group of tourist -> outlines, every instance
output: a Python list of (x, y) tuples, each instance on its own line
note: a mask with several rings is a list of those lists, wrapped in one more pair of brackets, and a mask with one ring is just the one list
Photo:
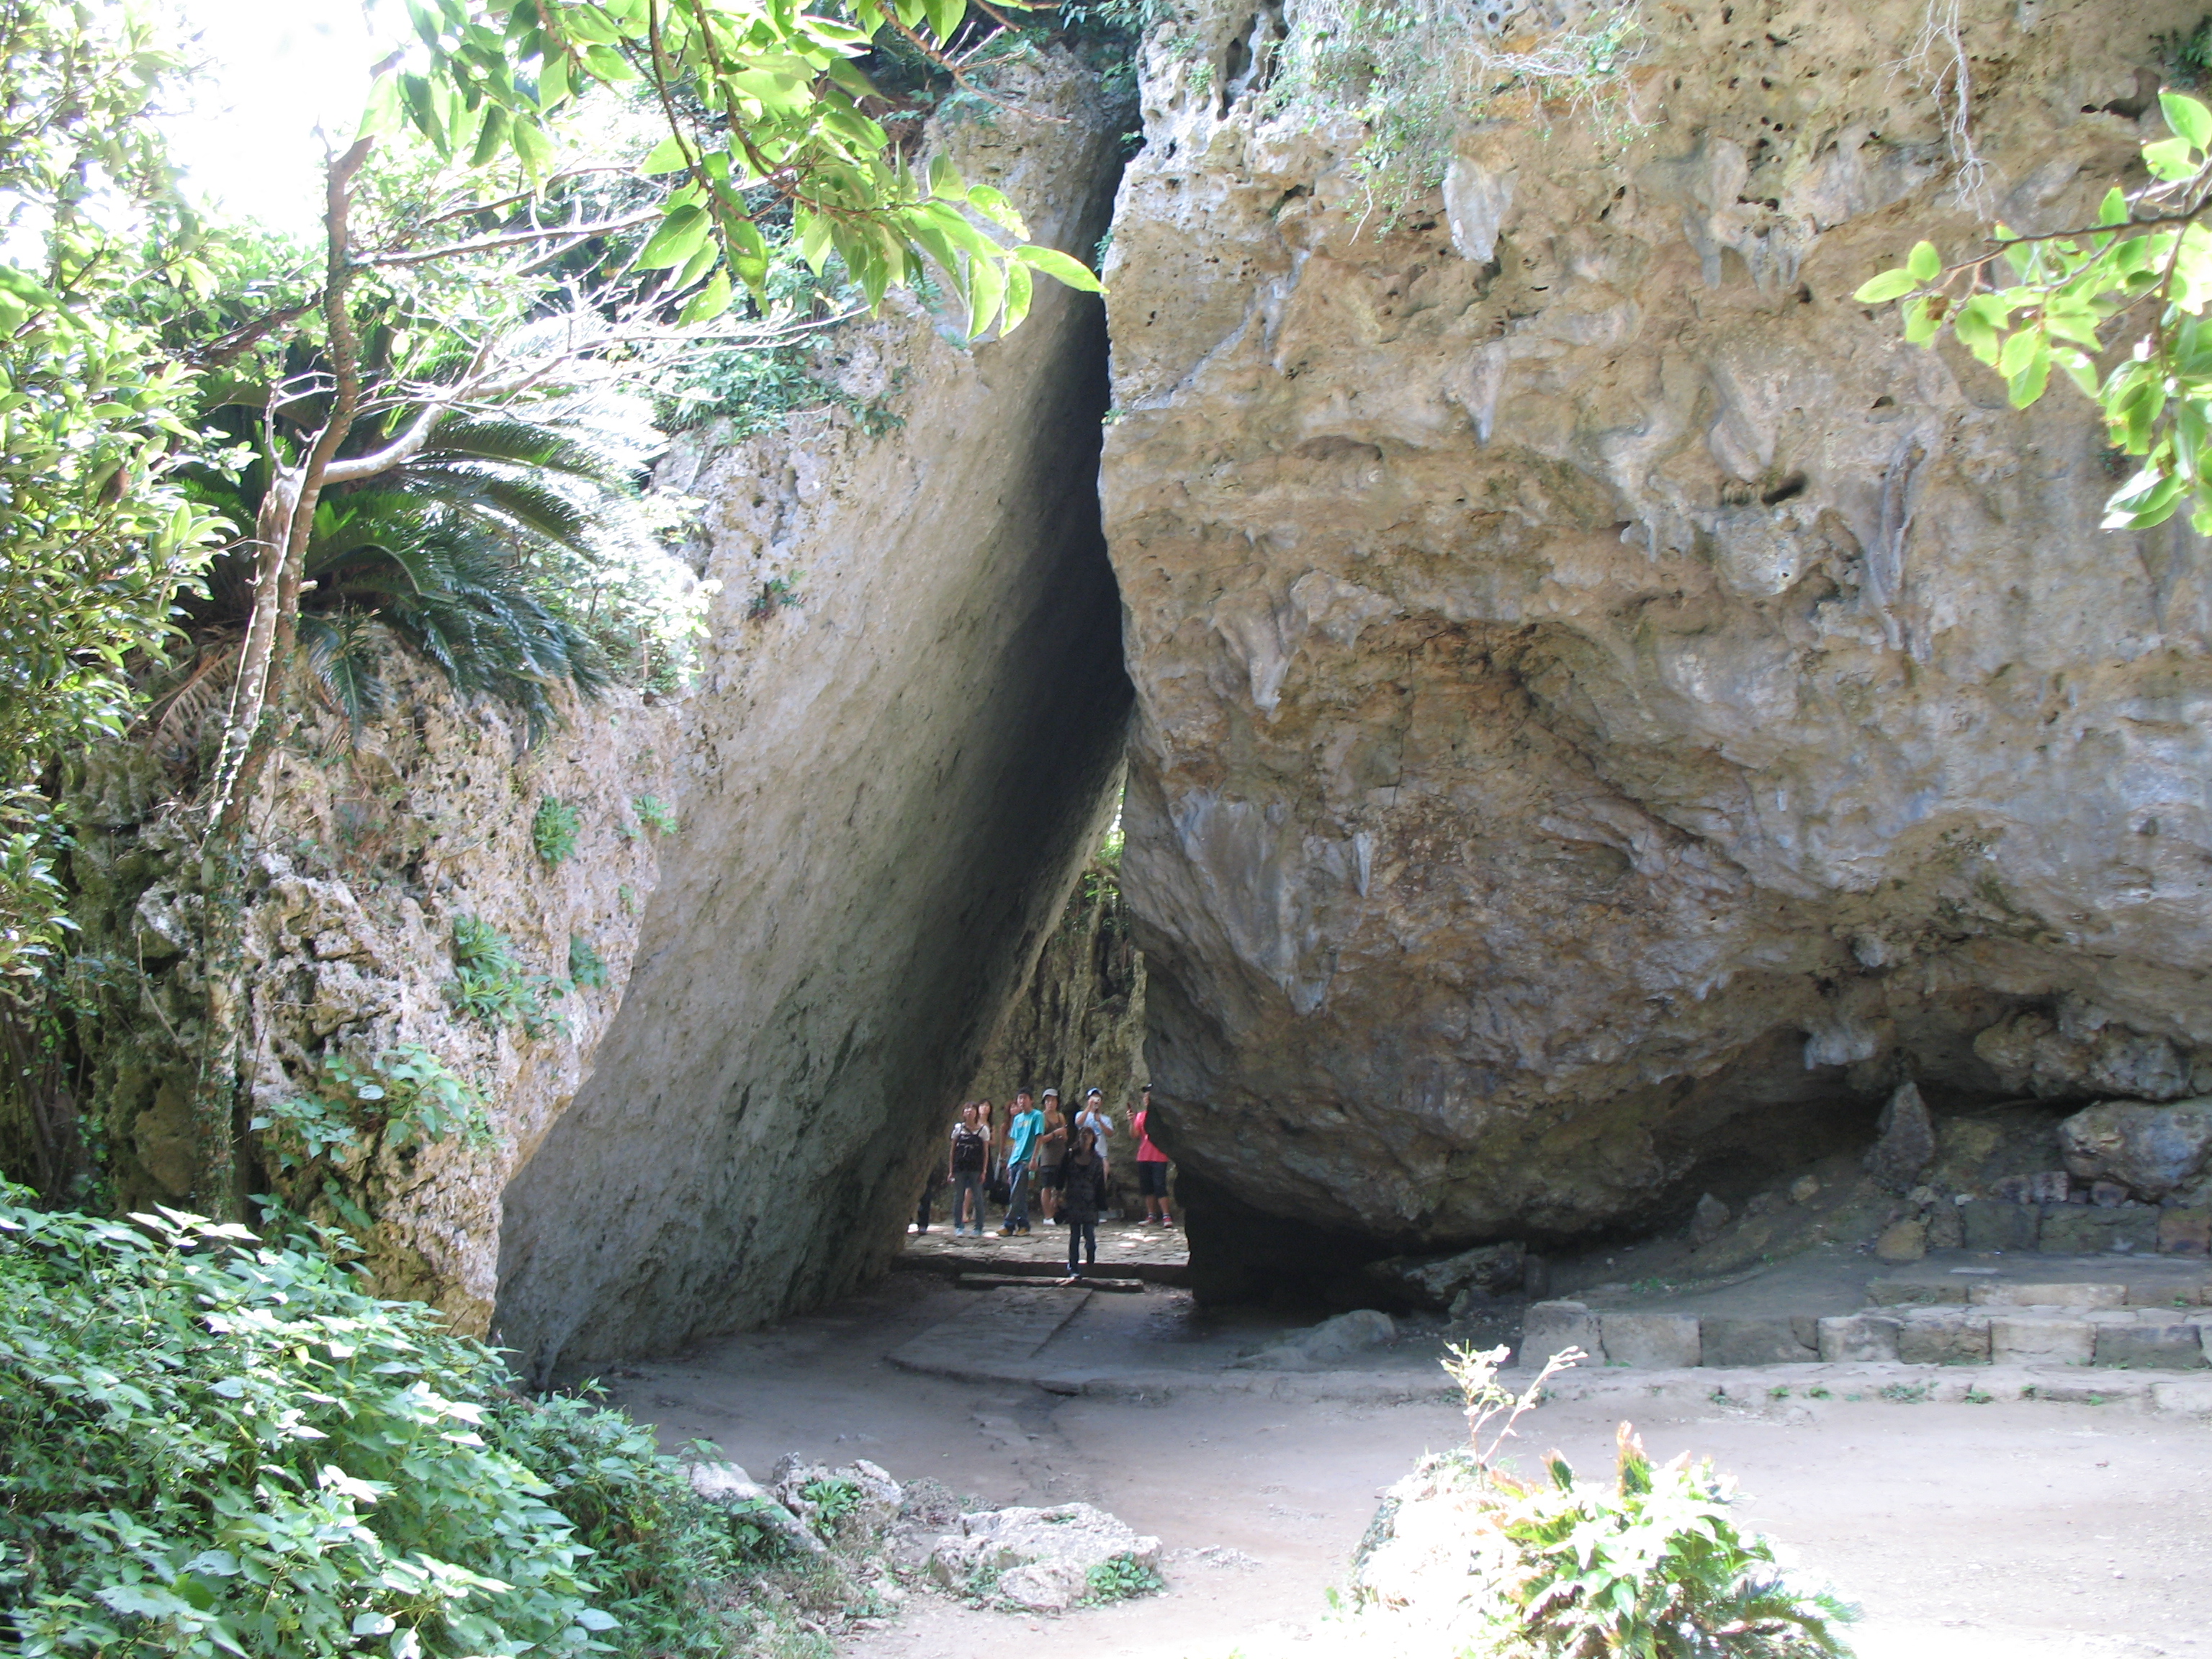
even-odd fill
[[(1096, 1225), (1105, 1204), (1111, 1170), (1110, 1141), (1115, 1127), (1100, 1089), (1093, 1087), (1072, 1117), (1063, 1109), (1059, 1090), (1048, 1087), (1039, 1099), (1027, 1087), (1018, 1091), (1002, 1133), (994, 1123), (991, 1101), (964, 1103), (951, 1131), (946, 1174), (954, 1236), (982, 1237), (988, 1225), (988, 1206), (995, 1195), (1004, 1206), (1000, 1237), (1029, 1236), (1031, 1185), (1044, 1221), (1067, 1229), (1071, 1277), (1096, 1262)], [(1147, 1225), (1173, 1227), (1167, 1180), (1170, 1161), (1148, 1135), (1151, 1086), (1146, 1085), (1131, 1129), (1137, 1139), (1136, 1171)], [(929, 1230), (934, 1178), (922, 1194), (915, 1230)]]

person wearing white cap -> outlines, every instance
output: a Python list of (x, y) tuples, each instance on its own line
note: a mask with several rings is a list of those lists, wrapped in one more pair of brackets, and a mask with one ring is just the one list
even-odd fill
[(1110, 1139), (1115, 1128), (1112, 1120), (1104, 1108), (1103, 1091), (1096, 1086), (1087, 1090), (1083, 1107), (1075, 1119), (1077, 1133), (1091, 1137), (1099, 1163), (1102, 1184), (1110, 1176)]

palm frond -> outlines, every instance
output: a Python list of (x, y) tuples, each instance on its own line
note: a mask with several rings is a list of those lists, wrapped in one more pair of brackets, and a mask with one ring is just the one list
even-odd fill
[(386, 690), (380, 674), (374, 627), (368, 617), (354, 611), (331, 614), (304, 613), (299, 620), (297, 637), (319, 692), (332, 708), (345, 716), (350, 744), (358, 748), (364, 726), (384, 714)]

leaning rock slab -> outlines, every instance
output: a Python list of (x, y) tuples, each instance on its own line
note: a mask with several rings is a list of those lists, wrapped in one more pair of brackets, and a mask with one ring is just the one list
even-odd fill
[(1088, 1504), (1077, 1503), (1045, 1508), (1016, 1507), (962, 1516), (960, 1533), (941, 1538), (929, 1557), (929, 1571), (939, 1583), (960, 1593), (988, 1589), (1000, 1600), (1030, 1610), (1063, 1611), (1084, 1598), (1093, 1570), (1122, 1557), (1157, 1571), (1161, 1545), (1158, 1537), (1139, 1534), (1118, 1518)]

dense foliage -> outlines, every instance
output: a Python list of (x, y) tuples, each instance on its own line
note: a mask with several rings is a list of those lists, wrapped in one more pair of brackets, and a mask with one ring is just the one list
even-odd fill
[(2106, 529), (2150, 528), (2187, 509), (2198, 533), (2212, 532), (2212, 329), (2204, 314), (2212, 299), (2212, 234), (2202, 221), (2212, 209), (2212, 109), (2189, 95), (2166, 91), (2159, 100), (2172, 135), (2142, 149), (2148, 182), (2132, 191), (2112, 185), (2089, 224), (2025, 235), (1999, 223), (1984, 248), (1949, 264), (1932, 242), (1918, 242), (1904, 265), (1872, 277), (1854, 295), (1861, 303), (1899, 302), (1906, 340), (1929, 345), (1947, 332), (2006, 380), (2012, 405), (2023, 408), (2039, 401), (2056, 371), (2097, 404), (2113, 448), (2140, 464), (2107, 502)]
[(746, 1625), (738, 1589), (770, 1548), (763, 1528), (693, 1497), (683, 1470), (626, 1418), (584, 1401), (526, 1399), (490, 1350), (444, 1333), (430, 1310), (374, 1299), (318, 1252), (264, 1246), (240, 1231), (168, 1215), (127, 1224), (27, 1209), (0, 1191), (0, 1644), (21, 1654), (313, 1656), (367, 1652), (382, 1656), (723, 1651)]
[(0, 270), (0, 994), (16, 992), (45, 969), (69, 927), (52, 863), (59, 838), (48, 775), (58, 757), (99, 735), (121, 732), (133, 711), (130, 662), (165, 641), (174, 598), (198, 570), (218, 529), (212, 517), (189, 504), (169, 474), (169, 450), (186, 435), (178, 413), (189, 384), (141, 329), (103, 312), (125, 283), (102, 209), (159, 195), (167, 176), (146, 118), (175, 63), (143, 25), (109, 7), (0, 0), (0, 212), (15, 253)]
[(787, 219), (797, 247), (817, 273), (833, 253), (873, 305), (890, 286), (919, 279), (927, 261), (966, 304), (970, 333), (1017, 325), (1029, 309), (1033, 270), (1091, 289), (1097, 280), (1076, 261), (1049, 247), (1006, 243), (976, 228), (970, 210), (1018, 239), (1027, 233), (1003, 194), (989, 185), (968, 185), (942, 156), (918, 173), (864, 105), (878, 93), (855, 64), (878, 35), (894, 34), (960, 76), (951, 49), (969, 21), (969, 0), (902, 0), (854, 9), (858, 27), (818, 14), (746, 0), (443, 0), (414, 8), (424, 53), (383, 76), (370, 109), (370, 131), (414, 127), (441, 149), (484, 164), (510, 149), (527, 170), (546, 173), (556, 155), (550, 125), (592, 87), (648, 89), (670, 129), (643, 164), (648, 175), (676, 177), (638, 265), (675, 272), (690, 320), (709, 320), (730, 306), (734, 282), (764, 294), (772, 257), (763, 224)]

